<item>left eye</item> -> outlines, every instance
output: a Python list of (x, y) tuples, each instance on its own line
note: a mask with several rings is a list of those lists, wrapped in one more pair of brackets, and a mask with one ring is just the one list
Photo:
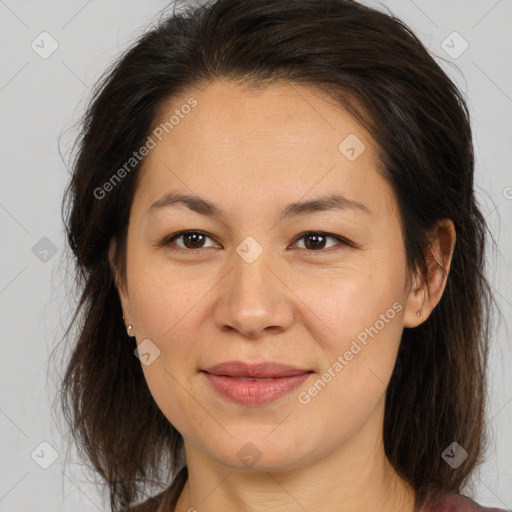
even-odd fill
[(338, 244), (333, 245), (344, 245), (348, 246), (350, 244), (342, 238), (334, 235), (330, 235), (326, 233), (322, 232), (308, 232), (300, 235), (296, 240), (303, 240), (301, 239), (310, 240), (305, 244), (305, 248), (313, 251), (317, 251), (325, 249), (325, 241), (328, 239), (338, 241)]
[[(322, 232), (307, 232), (300, 235), (295, 240), (297, 241), (306, 240), (304, 247), (298, 247), (300, 248), (304, 248), (311, 252), (318, 252), (325, 249), (326, 241), (328, 239), (334, 240), (338, 242), (338, 244), (334, 244), (327, 248), (330, 248), (337, 245), (351, 246), (351, 244), (341, 237)], [(211, 238), (206, 233), (199, 231), (183, 231), (169, 237), (163, 241), (163, 245), (169, 245), (173, 244), (175, 240), (183, 239), (184, 245), (176, 244), (179, 248), (192, 251), (204, 248), (203, 243), (206, 238)]]

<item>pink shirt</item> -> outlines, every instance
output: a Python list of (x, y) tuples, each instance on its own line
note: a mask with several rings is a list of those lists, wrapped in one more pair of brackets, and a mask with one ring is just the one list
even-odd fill
[[(417, 512), (512, 512), (512, 509), (492, 508), (488, 508), (481, 506), (477, 503), (469, 498), (458, 494), (451, 494), (446, 497), (440, 502), (436, 504), (431, 504), (425, 505)], [(163, 512), (163, 502), (158, 505), (166, 491), (162, 491), (159, 495), (148, 500), (144, 503), (126, 510), (125, 512), (155, 512)]]
[(512, 509), (487, 508), (480, 505), (468, 497), (457, 494), (451, 494), (440, 502), (435, 504), (427, 504), (422, 507), (419, 512), (512, 512)]

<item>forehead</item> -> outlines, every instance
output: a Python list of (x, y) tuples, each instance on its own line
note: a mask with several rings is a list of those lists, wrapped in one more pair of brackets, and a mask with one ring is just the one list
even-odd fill
[(383, 208), (388, 209), (391, 190), (378, 171), (380, 164), (377, 147), (367, 131), (332, 99), (319, 91), (307, 86), (283, 82), (260, 90), (250, 90), (230, 81), (221, 80), (210, 83), (205, 87), (191, 89), (162, 104), (151, 135), (156, 144), (145, 158), (139, 178), (139, 186), (146, 197), (146, 202), (157, 200), (168, 188), (181, 188), (184, 192), (232, 199), (247, 205), (249, 201), (274, 201), (285, 202), (297, 201), (303, 196), (338, 191), (361, 202), (375, 202), (375, 196), (380, 196)]
[[(192, 142), (206, 149), (219, 151), (239, 145), (257, 147), (263, 158), (267, 152), (286, 153), (286, 149), (304, 149), (299, 156), (305, 156), (306, 152), (331, 152), (334, 157), (339, 155), (338, 145), (349, 133), (355, 133), (365, 142), (367, 150), (371, 153), (376, 149), (367, 131), (334, 100), (319, 90), (302, 85), (283, 82), (260, 89), (249, 89), (231, 81), (219, 80), (202, 87), (191, 90), (165, 102), (161, 107), (154, 126), (164, 128), (163, 139), (173, 139), (177, 151), (183, 142)], [(198, 105), (191, 109), (186, 106), (193, 97)], [(165, 129), (165, 123), (173, 117), (176, 124)], [(178, 119), (176, 115), (182, 110), (190, 111)]]

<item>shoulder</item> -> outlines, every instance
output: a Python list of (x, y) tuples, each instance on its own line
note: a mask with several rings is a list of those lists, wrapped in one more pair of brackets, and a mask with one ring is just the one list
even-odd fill
[(167, 491), (164, 491), (154, 496), (153, 496), (142, 503), (132, 506), (123, 510), (123, 512), (158, 512)]
[(188, 468), (186, 465), (181, 468), (172, 481), (168, 488), (165, 489), (158, 494), (149, 498), (144, 502), (125, 509), (121, 512), (153, 512), (174, 511), (179, 497), (183, 489), (188, 477)]
[(470, 498), (459, 494), (451, 494), (434, 503), (425, 504), (421, 509), (421, 512), (512, 512), (510, 509), (487, 508), (480, 505)]

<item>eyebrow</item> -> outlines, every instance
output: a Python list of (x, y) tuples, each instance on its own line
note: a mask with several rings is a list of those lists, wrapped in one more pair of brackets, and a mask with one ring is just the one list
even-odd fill
[[(282, 210), (279, 216), (280, 221), (290, 217), (294, 217), (316, 212), (326, 211), (351, 210), (357, 212), (373, 215), (373, 212), (366, 206), (358, 201), (350, 200), (340, 194), (330, 194), (332, 195), (323, 196), (307, 201), (290, 203)], [(207, 217), (216, 217), (225, 221), (225, 215), (221, 207), (215, 203), (195, 195), (189, 195), (176, 192), (169, 192), (151, 205), (148, 209), (148, 213), (156, 209), (180, 205), (184, 205), (191, 210)]]

